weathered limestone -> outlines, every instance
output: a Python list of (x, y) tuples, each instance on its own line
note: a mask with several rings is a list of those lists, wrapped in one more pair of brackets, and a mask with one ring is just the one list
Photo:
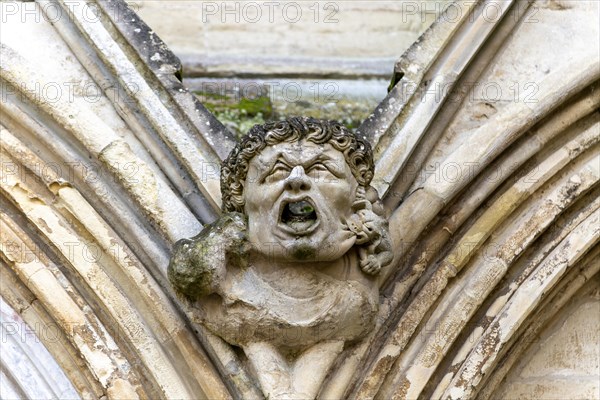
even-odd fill
[(534, 394), (541, 399), (563, 398), (578, 399), (591, 399), (600, 397), (600, 384), (594, 377), (600, 373), (597, 360), (600, 356), (598, 346), (593, 345), (599, 341), (600, 323), (598, 316), (600, 312), (597, 285), (597, 281), (592, 280), (564, 307), (540, 336), (534, 340), (529, 351), (521, 356), (522, 360), (498, 390), (497, 398), (514, 398), (530, 396)]
[[(41, 341), (81, 398), (263, 398), (266, 391), (275, 397), (354, 398), (409, 398), (598, 397), (598, 368), (592, 361), (597, 343), (596, 330), (600, 188), (598, 23), (598, 2), (565, 0), (456, 2), (396, 63), (393, 89), (357, 134), (374, 147), (374, 182), (389, 216), (394, 259), (373, 278), (376, 267), (357, 261), (349, 264), (352, 275), (371, 283), (365, 321), (331, 324), (329, 333), (283, 349), (281, 336), (259, 342), (253, 334), (241, 339), (207, 323), (202, 307), (210, 307), (216, 294), (189, 300), (179, 298), (169, 284), (167, 269), (175, 242), (195, 235), (235, 209), (221, 213), (219, 165), (235, 145), (231, 135), (179, 82), (180, 63), (153, 32), (122, 2), (1, 2), (0, 115), (0, 296), (36, 333), (24, 339)], [(307, 283), (306, 275), (289, 268), (242, 269), (226, 261), (225, 272), (244, 271), (273, 290), (255, 310), (266, 310), (275, 297), (289, 322), (297, 322), (300, 314), (289, 306), (289, 291), (316, 292), (324, 303), (349, 281), (316, 275), (317, 284)], [(27, 397), (28, 376), (19, 374), (13, 358), (2, 357), (0, 375), (2, 397)], [(361, 220), (346, 214), (352, 196), (332, 209), (346, 215), (351, 238), (360, 235)], [(278, 218), (267, 214), (262, 224), (248, 226), (255, 237), (269, 233)], [(206, 286), (227, 295), (245, 273), (221, 276), (227, 288)], [(15, 334), (4, 338), (25, 359), (29, 350)], [(363, 67), (372, 72), (375, 61), (337, 75), (352, 80)], [(255, 204), (267, 203), (269, 191), (256, 187)], [(234, 293), (255, 301), (260, 294), (246, 288)], [(312, 214), (298, 198), (292, 214)], [(311, 225), (310, 217), (291, 222), (299, 231)], [(225, 70), (217, 61), (196, 74)], [(359, 258), (354, 243), (342, 254)], [(238, 257), (238, 265), (263, 255), (254, 248), (254, 258)], [(50, 384), (39, 391), (58, 393), (59, 386)], [(320, 72), (332, 73), (333, 62)], [(52, 327), (58, 338), (45, 334)], [(299, 156), (292, 146), (284, 151)]]
[[(19, 316), (13, 309), (0, 298), (0, 334), (3, 339), (2, 344), (2, 356), (0, 360), (0, 390), (4, 398), (17, 398), (21, 397), (36, 398), (78, 398), (77, 392), (41, 342), (36, 340), (31, 340), (35, 333)], [(49, 335), (50, 331), (43, 334)], [(24, 377), (27, 382), (22, 382)]]

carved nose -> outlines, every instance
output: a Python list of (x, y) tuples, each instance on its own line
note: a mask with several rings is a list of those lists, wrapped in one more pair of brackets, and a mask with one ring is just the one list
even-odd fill
[(288, 177), (285, 181), (285, 189), (292, 191), (300, 191), (309, 190), (311, 187), (311, 183), (302, 166), (295, 166)]

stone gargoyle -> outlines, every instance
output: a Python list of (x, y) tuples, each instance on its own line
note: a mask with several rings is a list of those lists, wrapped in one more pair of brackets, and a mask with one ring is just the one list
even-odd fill
[(379, 302), (378, 288), (375, 275), (392, 260), (392, 246), (383, 209), (376, 191), (370, 185), (374, 170), (371, 146), (338, 123), (307, 118), (291, 118), (285, 121), (254, 126), (233, 150), (221, 167), (222, 217), (195, 237), (177, 241), (168, 270), (169, 278), (177, 293), (190, 302), (193, 319), (232, 345), (241, 347), (256, 371), (265, 395), (270, 398), (313, 398), (331, 365), (346, 343), (359, 340), (372, 329)]

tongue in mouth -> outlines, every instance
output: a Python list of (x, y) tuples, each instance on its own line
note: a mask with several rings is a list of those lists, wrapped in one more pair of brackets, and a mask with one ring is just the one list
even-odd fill
[(288, 203), (283, 209), (281, 217), (281, 222), (292, 228), (294, 230), (298, 232), (305, 231), (317, 221), (317, 214), (312, 204), (307, 201), (303, 200), (298, 202)]

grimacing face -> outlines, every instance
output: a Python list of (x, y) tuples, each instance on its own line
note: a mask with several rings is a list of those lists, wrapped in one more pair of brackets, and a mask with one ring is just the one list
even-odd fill
[(248, 217), (248, 230), (249, 240), (256, 251), (275, 260), (292, 261), (330, 261), (340, 258), (354, 245), (356, 238), (346, 227), (345, 221), (351, 214), (358, 184), (345, 160), (344, 155), (329, 144), (316, 144), (309, 141), (302, 140), (294, 143), (284, 142), (265, 148), (250, 161), (244, 188), (245, 212)]

